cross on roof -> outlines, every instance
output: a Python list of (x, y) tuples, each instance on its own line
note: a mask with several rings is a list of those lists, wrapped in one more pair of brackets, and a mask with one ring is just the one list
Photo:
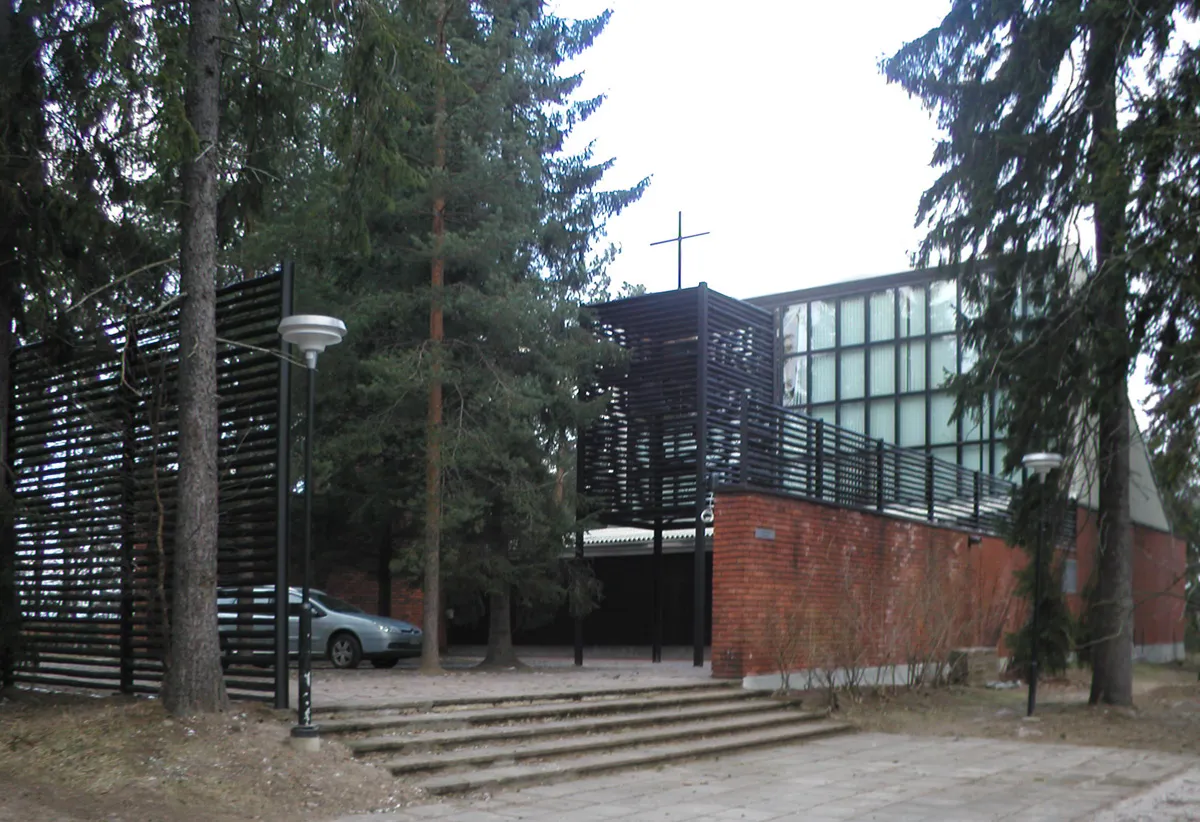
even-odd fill
[(654, 242), (649, 245), (654, 246), (669, 243), (677, 243), (677, 289), (682, 289), (682, 242), (685, 240), (707, 235), (708, 231), (698, 233), (685, 236), (682, 233), (682, 211), (678, 212), (678, 224), (677, 235), (675, 238)]

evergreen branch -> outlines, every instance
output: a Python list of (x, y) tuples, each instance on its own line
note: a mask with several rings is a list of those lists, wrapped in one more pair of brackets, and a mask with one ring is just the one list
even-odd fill
[(335, 94), (336, 90), (311, 81), (296, 77), (280, 70), (259, 63), (255, 63), (250, 59), (231, 51), (221, 51), (221, 55), (241, 62), (247, 65), (251, 70), (275, 75), (290, 82), (309, 87), (331, 95)]
[(179, 255), (172, 256), (143, 266), (95, 289), (67, 308), (68, 313), (78, 308), (92, 298), (110, 288), (117, 286), (142, 273), (175, 261)]

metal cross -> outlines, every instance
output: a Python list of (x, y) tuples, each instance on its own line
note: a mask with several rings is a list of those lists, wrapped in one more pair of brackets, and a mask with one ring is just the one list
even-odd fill
[(706, 235), (711, 233), (707, 231), (685, 236), (682, 233), (682, 211), (678, 212), (678, 222), (677, 237), (661, 241), (654, 242), (649, 245), (654, 246), (670, 243), (677, 243), (677, 288), (682, 290), (682, 241)]

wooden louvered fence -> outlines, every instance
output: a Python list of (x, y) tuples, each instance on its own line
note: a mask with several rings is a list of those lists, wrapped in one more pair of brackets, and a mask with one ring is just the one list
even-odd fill
[[(29, 653), (11, 674), (18, 683), (155, 693), (161, 683), (171, 597), (177, 474), (179, 333), (177, 308), (108, 326), (96, 341), (83, 345), (40, 343), (21, 348), (13, 354), (9, 450), (15, 506), (15, 580), (22, 613), (22, 645)], [(275, 594), (286, 604), (287, 436), (287, 370), (276, 331), (280, 318), (291, 309), (291, 272), (286, 270), (218, 291), (219, 491), (219, 569), (221, 634), (228, 688), (234, 695), (268, 697), (286, 705), (286, 656), (279, 653), (284, 619)]]

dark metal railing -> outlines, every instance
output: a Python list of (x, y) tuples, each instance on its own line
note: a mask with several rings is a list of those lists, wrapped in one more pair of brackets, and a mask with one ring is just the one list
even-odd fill
[[(710, 462), (710, 470), (721, 484), (758, 488), (807, 499), (1002, 536), (1010, 532), (1010, 501), (1017, 486), (1005, 479), (948, 462), (916, 449), (902, 448), (826, 422), (795, 410), (746, 398), (735, 408), (711, 405), (708, 410), (710, 435), (721, 447), (709, 450), (720, 458)], [(1059, 527), (1058, 540), (1074, 544), (1075, 510), (1071, 504)]]

